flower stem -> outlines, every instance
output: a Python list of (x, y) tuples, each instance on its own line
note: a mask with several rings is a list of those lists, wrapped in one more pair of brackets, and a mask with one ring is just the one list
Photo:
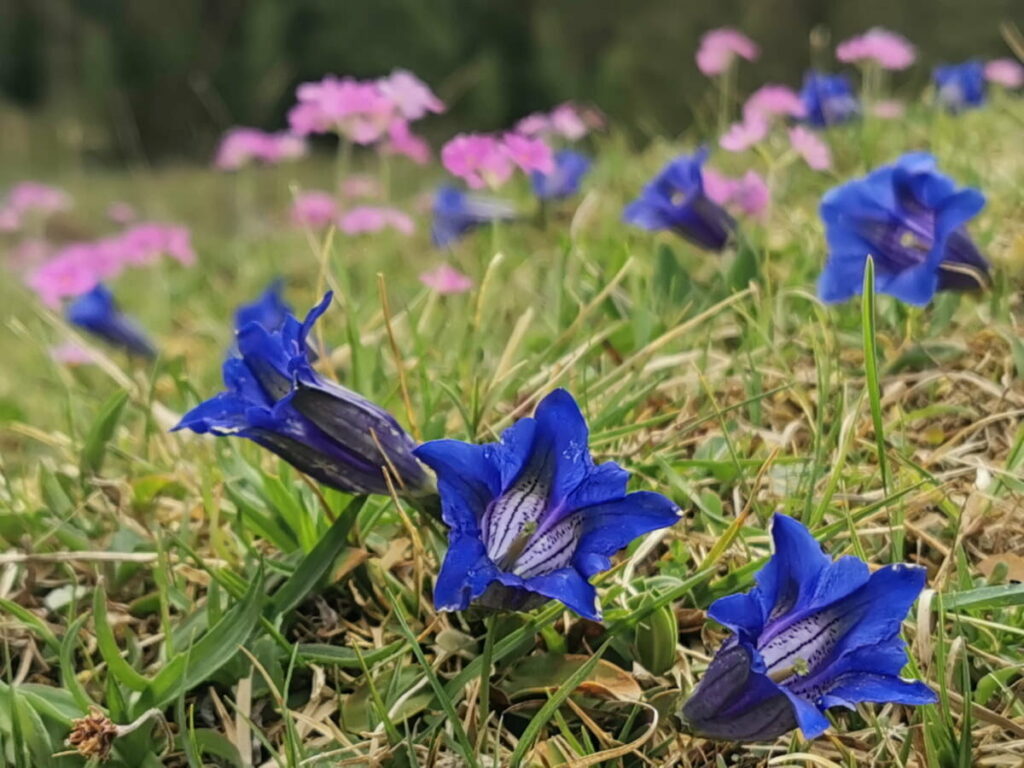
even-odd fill
[(490, 680), (496, 631), (497, 615), (492, 615), (485, 618), (486, 631), (481, 659), (479, 694), (477, 745), (479, 751), (483, 743), (485, 728), (490, 709)]

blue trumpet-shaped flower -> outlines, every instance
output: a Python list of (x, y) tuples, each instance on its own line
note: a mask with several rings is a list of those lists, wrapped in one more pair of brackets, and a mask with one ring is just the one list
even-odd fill
[(862, 291), (866, 256), (871, 255), (875, 262), (876, 290), (917, 306), (929, 303), (937, 290), (961, 290), (985, 287), (989, 282), (989, 266), (966, 233), (964, 224), (980, 211), (986, 202), (980, 191), (970, 188), (958, 190), (952, 180), (937, 171), (934, 157), (925, 153), (910, 153), (866, 176), (830, 190), (823, 198), (820, 211), (826, 227), (829, 255), (819, 281), (819, 295), (825, 302), (841, 302)]
[(535, 170), (531, 175), (531, 181), (533, 190), (536, 196), (542, 199), (555, 199), (569, 197), (576, 194), (579, 190), (582, 179), (590, 169), (591, 163), (589, 158), (578, 152), (566, 149), (554, 154), (555, 168), (549, 175)]
[(308, 336), (315, 321), (324, 313), (332, 297), (329, 292), (301, 323), (289, 313), (279, 329), (273, 330), (251, 321), (238, 331), (237, 352), (228, 358), (222, 369), (227, 390), (193, 408), (175, 428), (222, 436), (246, 437), (275, 453), (300, 470), (327, 485), (349, 493), (389, 493), (384, 471), (390, 472), (398, 492), (413, 495), (425, 493), (430, 485), (425, 471), (412, 454), (414, 443), (389, 412), (363, 397), (319, 375), (310, 364)]
[(919, 706), (937, 701), (935, 695), (925, 684), (898, 676), (908, 660), (900, 634), (900, 624), (925, 584), (925, 569), (898, 563), (871, 573), (865, 562), (850, 555), (833, 562), (804, 526), (786, 515), (775, 515), (772, 528), (774, 554), (756, 577), (757, 585), (751, 592), (720, 598), (709, 607), (708, 615), (734, 632), (715, 657), (681, 714), (690, 730), (707, 738), (741, 741), (770, 740), (798, 726), (806, 738), (818, 737), (830, 725), (823, 711), (838, 706), (853, 709), (858, 702), (892, 702)]
[(435, 602), (439, 610), (463, 610), (473, 603), (496, 609), (525, 610), (546, 598), (559, 600), (582, 616), (598, 621), (601, 612), (591, 577), (610, 567), (610, 557), (642, 534), (674, 524), (681, 511), (668, 498), (653, 492), (625, 493), (629, 474), (612, 461), (595, 466), (588, 450), (588, 426), (570, 393), (557, 389), (540, 402), (533, 418), (523, 418), (503, 432), (499, 443), (475, 445), (452, 440), (431, 441), (419, 447), (414, 453), (437, 474), (444, 523), (449, 527), (449, 548), (435, 587)]
[(149, 358), (155, 357), (156, 353), (155, 348), (139, 325), (120, 310), (111, 292), (103, 284), (97, 284), (93, 289), (77, 297), (65, 308), (65, 316), (70, 323), (83, 329), (115, 346), (121, 347), (133, 355)]
[(960, 64), (935, 67), (933, 74), (936, 90), (938, 102), (951, 112), (959, 112), (969, 108), (981, 107), (984, 103), (986, 95), (986, 80), (984, 72), (985, 66), (981, 60), (971, 60)]
[(293, 309), (283, 298), (283, 282), (280, 278), (273, 281), (255, 301), (239, 306), (235, 312), (235, 329), (239, 330), (251, 323), (256, 323), (269, 331), (279, 330), (284, 324), (287, 317), (293, 314)]
[(669, 162), (655, 178), (645, 186), (639, 198), (628, 205), (624, 212), (624, 220), (628, 223), (647, 230), (671, 230), (698, 247), (711, 251), (722, 251), (736, 225), (735, 220), (720, 206), (705, 194), (701, 170), (708, 154), (706, 149), (702, 148), (690, 156), (681, 156)]
[(804, 104), (807, 123), (817, 127), (825, 127), (850, 121), (859, 115), (860, 107), (848, 77), (840, 74), (833, 75), (812, 71), (806, 74), (800, 94), (801, 100)]
[(442, 247), (457, 241), (470, 230), (488, 223), (516, 219), (517, 213), (516, 208), (506, 201), (481, 195), (471, 195), (451, 186), (443, 186), (436, 192), (433, 206), (432, 241), (435, 246)]

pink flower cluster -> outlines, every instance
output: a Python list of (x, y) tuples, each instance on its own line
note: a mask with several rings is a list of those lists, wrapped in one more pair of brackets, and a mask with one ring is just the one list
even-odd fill
[(837, 60), (848, 63), (872, 60), (884, 69), (891, 70), (904, 70), (916, 60), (916, 48), (903, 36), (880, 27), (876, 27), (861, 35), (849, 39), (838, 45), (836, 52)]
[(187, 266), (195, 263), (196, 255), (192, 247), (189, 230), (182, 226), (148, 222), (131, 227), (118, 234), (91, 242), (72, 243), (62, 247), (50, 258), (29, 274), (26, 282), (39, 296), (43, 303), (52, 308), (58, 307), (62, 299), (80, 295), (92, 289), (97, 283), (112, 279), (129, 267), (152, 265), (164, 255), (168, 256)]
[(713, 201), (723, 206), (731, 206), (749, 216), (760, 216), (765, 212), (770, 200), (770, 191), (763, 177), (754, 171), (749, 169), (741, 178), (732, 178), (721, 173), (712, 168), (706, 167), (701, 170), (705, 194)]
[(830, 168), (832, 163), (830, 149), (823, 139), (817, 134), (803, 126), (795, 126), (789, 130), (789, 137), (792, 148), (803, 158), (809, 167), (815, 170), (826, 170)]
[(803, 118), (806, 114), (806, 108), (798, 94), (786, 86), (774, 84), (767, 84), (756, 91), (748, 98), (743, 107), (743, 121), (732, 124), (719, 140), (720, 146), (730, 152), (742, 152), (763, 140), (767, 134), (773, 120), (780, 117)]
[(1016, 89), (1024, 86), (1024, 67), (1018, 61), (1008, 58), (1002, 58), (987, 62), (984, 72), (987, 80), (1009, 89)]
[(423, 273), (418, 277), (423, 284), (437, 293), (443, 295), (457, 294), (469, 291), (473, 286), (473, 280), (450, 265), (446, 263)]
[(699, 69), (706, 76), (716, 76), (726, 72), (737, 56), (750, 61), (757, 60), (760, 50), (756, 43), (742, 33), (732, 28), (719, 28), (707, 32), (702, 36), (696, 56), (696, 62)]
[(571, 102), (564, 102), (553, 109), (550, 113), (536, 112), (524, 117), (516, 124), (515, 131), (524, 136), (548, 138), (560, 137), (569, 141), (577, 141), (585, 136), (589, 131), (603, 126), (603, 117), (593, 108), (581, 108)]
[(548, 175), (555, 170), (554, 156), (551, 147), (543, 138), (526, 136), (520, 133), (508, 133), (501, 137), (488, 134), (459, 134), (445, 144), (441, 153), (442, 163), (449, 172), (465, 181), (473, 189), (488, 187), (495, 189), (507, 182), (517, 166), (527, 174), (537, 171)]
[(306, 142), (300, 137), (287, 132), (268, 133), (255, 128), (237, 127), (229, 130), (224, 134), (215, 155), (214, 164), (218, 169), (233, 171), (256, 162), (271, 164), (300, 157), (306, 153)]
[(71, 208), (72, 198), (63, 190), (34, 181), (24, 181), (11, 188), (6, 198), (0, 206), (0, 232), (13, 232), (20, 229), (26, 216), (35, 214), (43, 217)]
[(387, 137), (390, 151), (407, 155), (415, 160), (424, 156), (426, 144), (411, 134), (407, 123), (431, 113), (442, 113), (445, 107), (428, 86), (411, 73), (403, 70), (397, 70), (389, 76), (375, 81), (360, 81), (350, 77), (340, 78), (330, 75), (317, 82), (304, 83), (297, 88), (298, 103), (289, 111), (288, 120), (292, 131), (299, 136), (335, 132), (357, 144), (370, 145)]
[(380, 206), (357, 206), (343, 211), (336, 200), (331, 194), (321, 191), (309, 191), (299, 194), (296, 198), (291, 211), (291, 220), (297, 226), (321, 229), (336, 223), (340, 231), (348, 235), (356, 235), (376, 232), (391, 228), (405, 235), (411, 235), (415, 230), (415, 225), (411, 217), (398, 209)]

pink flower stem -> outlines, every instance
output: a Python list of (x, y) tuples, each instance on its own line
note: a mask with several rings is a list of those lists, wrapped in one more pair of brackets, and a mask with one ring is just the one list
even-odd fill
[(335, 192), (336, 198), (339, 194), (344, 180), (350, 171), (352, 155), (353, 143), (347, 140), (345, 136), (340, 132), (337, 132), (338, 142), (336, 149), (335, 162), (335, 167), (336, 181)]
[(727, 131), (730, 124), (732, 94), (733, 94), (736, 76), (736, 62), (732, 61), (724, 72), (717, 79), (719, 91), (718, 130), (718, 134), (722, 135)]

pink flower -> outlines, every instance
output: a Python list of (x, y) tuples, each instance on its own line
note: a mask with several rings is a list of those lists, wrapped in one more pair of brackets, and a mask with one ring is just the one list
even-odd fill
[(23, 272), (33, 268), (44, 262), (51, 256), (52, 250), (50, 246), (44, 239), (31, 238), (23, 240), (11, 248), (7, 255), (7, 263), (14, 271)]
[(722, 148), (731, 152), (741, 152), (745, 150), (764, 139), (767, 133), (768, 124), (760, 116), (738, 123), (734, 123), (724, 135), (720, 138), (719, 143)]
[(382, 138), (396, 113), (396, 103), (383, 93), (378, 83), (358, 81), (352, 78), (340, 78), (328, 76), (319, 81), (301, 84), (297, 90), (298, 103), (289, 112), (288, 119), (292, 132), (300, 136), (316, 133), (335, 131), (357, 144), (370, 144)]
[(874, 103), (871, 107), (871, 112), (876, 116), (883, 119), (897, 119), (901, 117), (905, 114), (905, 105), (899, 100), (880, 100)]
[(817, 135), (803, 126), (797, 126), (790, 129), (789, 136), (791, 145), (803, 158), (811, 169), (818, 170), (828, 170), (831, 166), (831, 154), (828, 145)]
[(569, 101), (556, 107), (550, 114), (550, 120), (553, 130), (569, 141), (576, 141), (584, 137), (588, 131), (588, 127), (574, 105)]
[(109, 220), (120, 225), (125, 225), (134, 221), (138, 218), (137, 210), (130, 204), (123, 201), (117, 201), (110, 204), (106, 210), (106, 215)]
[(721, 28), (707, 32), (702, 36), (696, 56), (697, 65), (701, 72), (708, 76), (720, 75), (728, 69), (735, 57), (739, 56), (749, 61), (755, 60), (759, 55), (759, 48), (755, 43), (742, 33), (732, 28)]
[(9, 191), (6, 202), (6, 207), (21, 215), (31, 212), (46, 215), (65, 210), (71, 207), (72, 201), (70, 195), (62, 190), (51, 186), (27, 180), (16, 185)]
[(1002, 58), (987, 62), (984, 72), (987, 80), (1009, 89), (1016, 89), (1024, 85), (1024, 67), (1014, 59)]
[(455, 294), (467, 292), (473, 287), (473, 280), (446, 263), (432, 270), (422, 273), (419, 278), (422, 283), (441, 295)]
[(275, 133), (267, 134), (262, 159), (266, 163), (272, 164), (287, 160), (297, 159), (304, 156), (308, 150), (305, 140), (301, 137), (285, 131)]
[(37, 293), (43, 304), (52, 309), (58, 308), (62, 299), (83, 294), (92, 289), (99, 281), (92, 264), (83, 251), (75, 249), (62, 249), (51, 259), (30, 273), (27, 279), (27, 285)]
[(775, 116), (788, 116), (798, 118), (804, 117), (806, 113), (806, 108), (797, 93), (786, 86), (773, 84), (767, 84), (755, 91), (746, 101), (743, 108), (744, 119), (747, 123), (758, 120), (766, 121)]
[(307, 149), (302, 138), (286, 132), (274, 133), (266, 133), (258, 129), (240, 127), (231, 129), (225, 133), (219, 145), (214, 161), (214, 166), (222, 170), (237, 170), (254, 162), (275, 163), (285, 160), (301, 157)]
[(480, 134), (459, 134), (444, 145), (441, 154), (442, 163), (449, 172), (458, 177), (464, 179), (471, 188), (479, 189), (485, 186), (495, 189), (501, 186), (511, 177), (513, 170), (513, 163), (502, 142), (492, 136)]
[(14, 209), (8, 206), (0, 208), (0, 232), (10, 233), (19, 231), (22, 225), (21, 215)]
[(529, 115), (518, 121), (515, 126), (515, 132), (525, 136), (541, 136), (550, 132), (552, 129), (551, 119), (544, 113), (537, 112)]
[(389, 76), (378, 81), (379, 90), (392, 102), (402, 116), (407, 120), (415, 120), (419, 119), (429, 112), (440, 113), (445, 112), (445, 106), (425, 83), (409, 71), (403, 70), (395, 70)]
[(764, 178), (751, 169), (743, 177), (736, 179), (727, 176), (709, 167), (704, 167), (702, 173), (704, 192), (713, 202), (723, 206), (732, 206), (748, 216), (759, 216), (764, 213), (770, 200), (770, 193)]
[(509, 133), (504, 136), (504, 148), (513, 162), (527, 174), (537, 171), (545, 175), (553, 173), (555, 169), (554, 156), (551, 148), (543, 138), (532, 138), (513, 133)]
[(191, 244), (190, 231), (186, 227), (155, 222), (143, 222), (126, 230), (111, 241), (119, 249), (122, 262), (127, 265), (147, 266), (155, 263), (163, 255), (170, 256), (184, 265), (189, 266), (195, 263), (196, 255)]
[(392, 121), (388, 131), (388, 141), (383, 145), (382, 150), (385, 154), (402, 154), (420, 165), (427, 163), (430, 158), (430, 147), (424, 139), (412, 133), (406, 120), (402, 119), (397, 119)]
[(405, 213), (397, 209), (382, 207), (358, 206), (342, 214), (338, 222), (338, 226), (344, 234), (352, 235), (377, 232), (389, 227), (405, 235), (411, 235), (415, 229), (414, 221)]
[(906, 69), (915, 61), (916, 53), (914, 46), (903, 36), (876, 26), (864, 34), (843, 42), (837, 47), (836, 56), (838, 60), (847, 63), (869, 60), (875, 60), (883, 69), (894, 70)]
[(367, 175), (353, 175), (346, 178), (341, 182), (340, 191), (343, 197), (350, 198), (365, 198), (380, 197), (383, 192), (382, 188), (377, 179)]
[(334, 221), (338, 214), (338, 207), (334, 196), (326, 192), (320, 191), (307, 191), (297, 194), (293, 203), (290, 214), (291, 222), (297, 226), (318, 229), (327, 227)]
[(73, 342), (66, 342), (50, 348), (50, 356), (56, 362), (68, 366), (77, 366), (91, 364), (95, 362), (94, 355), (88, 349)]

